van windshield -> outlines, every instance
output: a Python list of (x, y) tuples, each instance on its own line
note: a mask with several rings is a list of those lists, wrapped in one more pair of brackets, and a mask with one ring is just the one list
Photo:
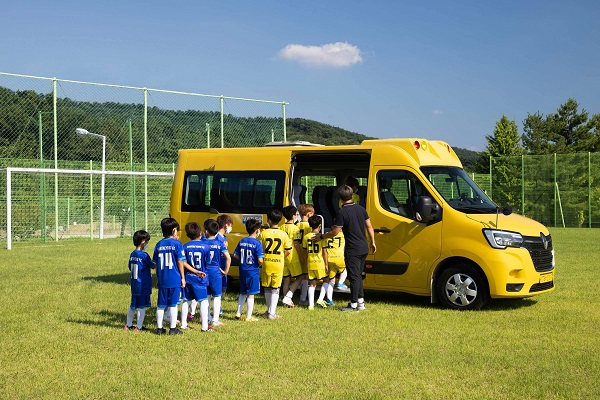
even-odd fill
[(480, 214), (493, 213), (497, 212), (496, 204), (481, 190), (463, 169), (456, 167), (436, 166), (434, 167), (422, 167), (421, 169), (424, 174), (450, 206), (459, 211), (466, 213), (475, 213)]

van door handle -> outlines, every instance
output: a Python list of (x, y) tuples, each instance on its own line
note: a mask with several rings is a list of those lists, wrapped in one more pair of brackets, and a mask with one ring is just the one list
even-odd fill
[(374, 229), (374, 232), (377, 233), (391, 233), (391, 230), (385, 227), (380, 227), (382, 228), (378, 228)]

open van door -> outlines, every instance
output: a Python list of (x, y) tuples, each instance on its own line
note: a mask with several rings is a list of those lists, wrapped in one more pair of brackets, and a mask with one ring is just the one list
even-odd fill
[(408, 167), (385, 166), (375, 166), (371, 169), (369, 183), (374, 186), (369, 190), (368, 212), (375, 232), (377, 252), (368, 256), (366, 274), (374, 274), (374, 279), (366, 279), (365, 287), (374, 282), (374, 288), (396, 289), (416, 294), (429, 294), (429, 272), (441, 253), (441, 240), (442, 232), (441, 209), (436, 205), (437, 219), (424, 222), (417, 209), (420, 198), (431, 198), (430, 194), (419, 179), (417, 173)]

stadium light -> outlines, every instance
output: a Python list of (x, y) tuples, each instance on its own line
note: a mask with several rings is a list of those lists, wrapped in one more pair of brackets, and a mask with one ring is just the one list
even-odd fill
[[(105, 188), (105, 173), (102, 174), (101, 193), (100, 220), (100, 227), (99, 236), (102, 240), (104, 236), (104, 210)], [(98, 137), (102, 139), (102, 171), (105, 172), (105, 162), (106, 136), (90, 132), (85, 129), (81, 128), (76, 128), (74, 133), (81, 135), (89, 135)]]

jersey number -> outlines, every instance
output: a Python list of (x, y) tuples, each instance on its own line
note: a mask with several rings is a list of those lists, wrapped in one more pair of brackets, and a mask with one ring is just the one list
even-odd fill
[(328, 241), (328, 246), (333, 247), (334, 242), (337, 240), (338, 244), (337, 245), (338, 248), (341, 247), (341, 237), (333, 237), (335, 238), (330, 238)]
[(315, 254), (319, 253), (320, 249), (320, 246), (318, 242), (313, 242), (309, 241), (308, 248), (308, 252), (314, 254)]
[(159, 266), (162, 271), (166, 266), (167, 268), (168, 269), (173, 269), (173, 260), (170, 254), (166, 254), (160, 253), (158, 254), (159, 258)]
[(253, 254), (251, 250), (242, 248), (241, 251), (241, 261), (247, 265), (253, 265)]
[[(282, 243), (281, 239), (277, 238), (273, 239), (269, 238), (265, 238), (266, 244), (265, 253), (268, 254), (274, 254), (278, 255), (282, 253), (279, 251), (282, 244)], [(272, 249), (271, 249), (274, 245), (276, 246)]]
[(138, 264), (136, 263), (131, 263), (130, 266), (131, 274), (131, 278), (134, 279), (138, 279)]
[(192, 266), (196, 268), (197, 270), (201, 270), (202, 266), (202, 253), (198, 252), (188, 252), (188, 256), (191, 261)]

